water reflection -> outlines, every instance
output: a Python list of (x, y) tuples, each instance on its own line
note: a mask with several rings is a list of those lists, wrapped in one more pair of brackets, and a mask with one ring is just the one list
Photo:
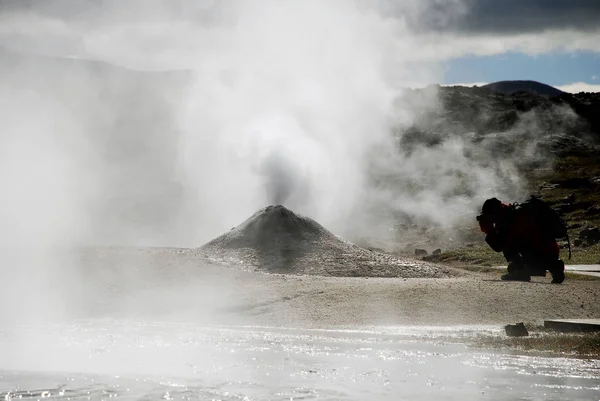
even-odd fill
[(64, 325), (29, 327), (4, 331), (0, 337), (0, 395), (6, 399), (50, 398), (67, 399), (211, 399), (234, 400), (272, 399), (276, 400), (305, 399), (475, 399), (503, 400), (512, 399), (600, 399), (600, 361), (591, 359), (544, 357), (509, 352), (475, 351), (458, 342), (447, 342), (448, 337), (459, 339), (493, 332), (494, 328), (374, 328), (362, 330), (308, 330), (261, 327), (203, 327), (180, 323), (106, 320), (90, 320)]

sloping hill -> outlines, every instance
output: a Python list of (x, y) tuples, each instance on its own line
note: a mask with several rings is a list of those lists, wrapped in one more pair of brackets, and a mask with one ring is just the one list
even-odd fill
[(447, 277), (446, 273), (436, 265), (369, 250), (357, 246), (343, 240), (330, 232), (317, 222), (307, 217), (296, 214), (282, 205), (263, 207), (243, 223), (199, 248), (199, 253), (214, 263), (236, 267), (278, 273), (333, 276), (428, 278)]
[(498, 93), (506, 94), (510, 95), (519, 92), (525, 92), (554, 97), (564, 94), (564, 92), (552, 86), (535, 81), (527, 80), (508, 80), (506, 81), (499, 81), (482, 86), (482, 87)]

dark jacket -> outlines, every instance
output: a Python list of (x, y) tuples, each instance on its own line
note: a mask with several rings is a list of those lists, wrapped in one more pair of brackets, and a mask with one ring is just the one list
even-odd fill
[(558, 258), (559, 252), (559, 248), (554, 238), (545, 233), (529, 211), (510, 204), (508, 205), (502, 204), (501, 211), (497, 217), (491, 220), (484, 220), (479, 222), (481, 231), (486, 233), (485, 241), (495, 252), (503, 252), (509, 259), (509, 255), (526, 253), (533, 253), (544, 258)]

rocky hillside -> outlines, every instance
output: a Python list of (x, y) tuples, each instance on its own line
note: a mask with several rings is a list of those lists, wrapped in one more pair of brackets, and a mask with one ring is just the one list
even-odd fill
[[(511, 94), (505, 94), (494, 91), (493, 87), (434, 87), (409, 91), (400, 101), (408, 103), (421, 110), (419, 117), (403, 137), (403, 146), (410, 148), (414, 142), (433, 144), (450, 135), (459, 135), (480, 142), (486, 137), (500, 137), (504, 140), (511, 138), (518, 142), (532, 139), (541, 140), (543, 145), (554, 153), (564, 155), (587, 150), (589, 145), (600, 143), (600, 93), (587, 93), (571, 94), (563, 92), (553, 97), (522, 91)], [(437, 96), (440, 102), (432, 107), (419, 108), (419, 100), (427, 96), (432, 97)]]
[[(561, 93), (553, 97), (525, 91), (510, 93), (499, 93), (491, 87), (452, 87), (432, 87), (412, 91), (404, 100), (418, 102), (419, 98), (435, 95), (440, 102), (434, 107), (424, 109), (414, 125), (400, 132), (400, 147), (408, 152), (423, 145), (432, 146), (450, 137), (456, 137), (469, 144), (470, 158), (479, 167), (494, 168), (494, 162), (509, 161), (517, 166), (521, 178), (520, 195), (537, 194), (552, 205), (568, 223), (573, 247), (573, 258), (569, 263), (600, 263), (600, 145), (600, 93)], [(423, 243), (415, 242), (405, 249), (411, 252), (422, 247), (430, 251), (441, 245), (444, 253), (435, 257), (425, 256), (433, 260), (449, 260), (472, 261), (476, 264), (503, 263), (502, 257), (488, 249), (478, 228), (473, 222), (466, 221), (465, 226), (455, 227), (453, 231), (462, 233), (460, 240), (450, 244), (436, 243), (436, 229), (431, 227)], [(521, 200), (516, 194), (504, 200), (508, 202)]]

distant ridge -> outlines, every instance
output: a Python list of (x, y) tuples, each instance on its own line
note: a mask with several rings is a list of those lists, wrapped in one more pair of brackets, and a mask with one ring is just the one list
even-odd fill
[(508, 95), (520, 92), (536, 93), (536, 94), (553, 97), (559, 96), (566, 93), (552, 86), (535, 81), (527, 80), (508, 80), (506, 81), (500, 81), (481, 86), (492, 91)]

